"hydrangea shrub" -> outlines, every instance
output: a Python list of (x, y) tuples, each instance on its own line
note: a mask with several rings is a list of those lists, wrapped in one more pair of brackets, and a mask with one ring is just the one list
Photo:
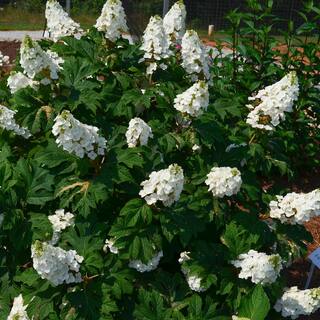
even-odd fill
[[(320, 215), (319, 189), (299, 193), (283, 186), (283, 180), (299, 177), (302, 171), (313, 170), (319, 165), (319, 54), (319, 42), (306, 40), (316, 32), (319, 9), (308, 2), (303, 12), (307, 20), (296, 29), (292, 28), (283, 36), (290, 54), (279, 51), (270, 26), (272, 0), (265, 5), (252, 0), (246, 13), (231, 12), (228, 17), (232, 26), (232, 46), (229, 50), (219, 45), (214, 50), (205, 46), (195, 31), (185, 29), (186, 10), (182, 1), (176, 3), (165, 18), (152, 17), (141, 40), (132, 44), (121, 35), (128, 30), (121, 0), (107, 0), (95, 26), (85, 31), (65, 13), (56, 0), (48, 0), (46, 9), (47, 27), (51, 38), (37, 42), (25, 38), (12, 74), (1, 73), (0, 94), (0, 319), (166, 319), (255, 320), (292, 318), (310, 314), (320, 308), (319, 288), (303, 290), (286, 283), (282, 273), (295, 259), (306, 255), (306, 242), (313, 240), (302, 224)], [(292, 43), (302, 36), (306, 38), (297, 49)], [(259, 27), (253, 17), (259, 11)]]

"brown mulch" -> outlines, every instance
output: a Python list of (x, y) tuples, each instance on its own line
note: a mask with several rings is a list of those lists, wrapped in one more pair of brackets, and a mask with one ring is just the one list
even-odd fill
[(20, 42), (16, 41), (0, 41), (0, 50), (4, 55), (8, 55), (10, 57), (10, 61), (13, 61), (16, 57), (18, 49), (19, 51), (20, 46)]
[[(317, 171), (305, 175), (297, 181), (291, 182), (282, 179), (263, 185), (267, 190), (276, 183), (290, 188), (290, 190), (297, 192), (308, 192), (320, 187), (320, 170), (315, 170)], [(310, 261), (301, 259), (292, 264), (285, 272), (285, 277), (289, 286), (297, 286), (301, 289), (304, 288), (310, 267)], [(320, 217), (312, 220), (305, 225), (308, 230), (313, 234), (314, 242), (308, 245), (309, 252), (311, 252), (320, 246)], [(10, 58), (10, 63), (12, 63), (16, 57), (21, 43), (17, 41), (14, 42), (10, 41), (0, 41), (0, 50), (4, 55), (8, 55)], [(320, 286), (320, 270), (316, 269), (313, 278), (310, 288)], [(320, 311), (311, 316), (305, 317), (301, 317), (297, 320), (320, 320)], [(206, 41), (206, 44), (211, 45), (216, 45), (212, 42)], [(280, 51), (284, 50), (282, 47)]]

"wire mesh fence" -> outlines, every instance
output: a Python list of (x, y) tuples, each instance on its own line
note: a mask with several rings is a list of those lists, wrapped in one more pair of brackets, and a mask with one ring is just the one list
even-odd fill
[[(225, 17), (228, 12), (236, 8), (244, 9), (246, 5), (246, 0), (185, 0), (188, 14), (187, 19), (188, 28), (207, 30), (208, 25), (214, 25), (217, 31), (229, 28), (228, 21)], [(164, 0), (122, 0), (128, 19), (128, 23), (132, 32), (136, 34), (141, 34), (147, 25), (150, 16), (157, 14), (162, 16), (163, 10), (163, 6)], [(280, 18), (277, 28), (286, 28), (286, 20), (291, 19), (299, 24), (300, 18), (298, 12), (303, 7), (302, 0), (276, 0), (274, 3), (273, 14)], [(82, 19), (85, 15), (89, 26), (97, 18), (105, 0), (70, 0), (71, 6), (71, 14), (76, 20), (80, 15)], [(0, 0), (0, 6), (9, 5), (14, 6), (15, 8), (43, 16), (43, 12), (46, 0), (18, 0), (14, 1), (4, 0)], [(58, 0), (65, 8), (67, 0)], [(169, 7), (177, 0), (168, 0)]]

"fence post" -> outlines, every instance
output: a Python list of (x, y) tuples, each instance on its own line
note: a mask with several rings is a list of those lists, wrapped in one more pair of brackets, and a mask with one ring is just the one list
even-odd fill
[(68, 14), (70, 14), (71, 4), (71, 0), (66, 0), (66, 10)]
[(169, 10), (169, 0), (163, 0), (163, 18)]

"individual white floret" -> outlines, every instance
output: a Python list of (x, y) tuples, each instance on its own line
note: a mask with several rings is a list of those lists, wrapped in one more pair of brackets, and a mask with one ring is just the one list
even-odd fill
[(52, 131), (53, 135), (56, 136), (56, 143), (66, 151), (79, 157), (82, 158), (86, 155), (93, 160), (99, 155), (104, 155), (106, 147), (106, 139), (102, 137), (98, 134), (99, 129), (97, 127), (84, 124), (77, 120), (73, 116), (69, 111), (65, 110), (59, 115), (55, 118), (55, 122), (53, 126)]
[(185, 32), (185, 23), (187, 12), (186, 13), (186, 8), (182, 0), (180, 0), (175, 3), (167, 13), (164, 18), (163, 21), (164, 30), (167, 36), (167, 40), (170, 46), (176, 43), (178, 44), (181, 43), (182, 38)]
[(56, 210), (54, 215), (47, 216), (52, 225), (53, 230), (53, 234), (52, 239), (49, 244), (55, 244), (59, 241), (61, 232), (62, 231), (68, 227), (74, 225), (74, 216), (73, 214), (69, 212), (65, 212), (65, 210), (63, 209), (58, 209), (60, 210)]
[(59, 247), (55, 247), (50, 244), (43, 242), (43, 243), (37, 240), (31, 247), (31, 256), (33, 259), (33, 266), (42, 279), (46, 279), (52, 283), (55, 286), (59, 285), (63, 283), (78, 283), (82, 281), (81, 275), (79, 271), (80, 269), (80, 265), (84, 259), (82, 256), (78, 255), (75, 250), (70, 250), (66, 251)]
[(40, 82), (47, 85), (51, 80), (55, 80), (59, 78), (58, 73), (62, 69), (61, 64), (63, 64), (64, 60), (58, 56), (58, 54), (49, 50), (44, 51), (37, 42), (32, 41), (32, 39), (28, 36), (26, 36), (21, 45), (20, 52), (20, 62), (21, 66), (24, 70), (24, 72), (29, 78), (33, 79), (36, 75), (40, 74), (45, 78)]
[(103, 250), (106, 254), (108, 251), (108, 249), (111, 253), (115, 254), (118, 254), (119, 252), (118, 248), (114, 245), (114, 243), (115, 241), (111, 239), (106, 239), (105, 242), (105, 244), (103, 248)]
[(253, 283), (267, 284), (274, 283), (279, 275), (282, 268), (282, 262), (281, 258), (278, 254), (268, 255), (262, 252), (258, 252), (254, 250), (251, 250), (247, 253), (239, 255), (237, 260), (231, 261), (234, 266), (241, 269), (239, 276), (239, 278), (244, 279), (250, 278)]
[(191, 259), (189, 255), (190, 255), (190, 252), (186, 251), (180, 253), (180, 258), (178, 260), (179, 263), (181, 264), (186, 261), (189, 261)]
[(166, 69), (166, 65), (160, 61), (167, 58), (173, 54), (169, 47), (166, 35), (164, 31), (162, 18), (159, 16), (152, 16), (144, 32), (142, 40), (141, 50), (144, 51), (144, 55), (140, 62), (146, 61), (148, 65), (147, 70), (147, 74), (151, 75), (159, 66), (163, 69)]
[(143, 145), (147, 145), (148, 141), (148, 139), (153, 137), (152, 130), (143, 120), (137, 117), (132, 119), (131, 119), (129, 123), (129, 126), (126, 132), (126, 136), (128, 147), (131, 148), (136, 147), (138, 144), (142, 146)]
[(145, 272), (149, 272), (156, 269), (158, 267), (160, 260), (163, 256), (163, 251), (160, 251), (146, 264), (139, 260), (134, 260), (129, 262), (129, 267), (132, 268), (136, 269), (137, 271), (142, 273)]
[(0, 67), (2, 67), (8, 64), (9, 64), (10, 60), (9, 56), (2, 55), (4, 54), (0, 51)]
[(249, 97), (249, 101), (253, 101), (253, 103), (246, 106), (251, 110), (245, 122), (254, 128), (269, 130), (274, 130), (276, 126), (280, 124), (281, 121), (285, 119), (285, 112), (292, 112), (293, 108), (294, 102), (298, 100), (299, 88), (298, 78), (295, 72), (291, 72), (274, 84), (267, 87), (261, 90), (253, 97)]
[(269, 205), (270, 207), (270, 217), (278, 219), (283, 223), (294, 224), (303, 224), (308, 221), (315, 217), (320, 215), (320, 188), (313, 191), (305, 194), (301, 193), (290, 193), (284, 196), (277, 196), (277, 200), (271, 201)]
[(207, 177), (205, 183), (209, 186), (208, 190), (212, 192), (215, 197), (221, 198), (225, 196), (231, 196), (239, 192), (242, 184), (241, 173), (237, 168), (223, 167), (213, 167)]
[(97, 20), (95, 26), (99, 31), (103, 31), (105, 34), (105, 38), (113, 42), (120, 38), (123, 33), (128, 32), (128, 28), (126, 20), (126, 17), (124, 9), (120, 0), (107, 0), (102, 9), (101, 15)]
[(29, 78), (21, 72), (12, 72), (8, 78), (7, 81), (8, 87), (9, 87), (12, 94), (13, 94), (19, 90), (28, 87), (32, 87), (30, 88), (36, 89), (39, 83)]
[(291, 319), (296, 319), (302, 315), (309, 315), (317, 311), (320, 307), (320, 288), (309, 289), (305, 290), (300, 290), (296, 287), (291, 287), (285, 291), (283, 295), (276, 303), (274, 307), (277, 312), (281, 312), (283, 317), (291, 317)]
[(200, 80), (205, 80), (210, 81), (209, 61), (208, 56), (204, 47), (196, 31), (192, 30), (188, 30), (185, 34), (182, 39), (182, 47), (181, 51), (182, 59), (182, 66), (190, 77), (193, 82)]
[(68, 14), (56, 0), (48, 0), (46, 4), (45, 16), (47, 20), (47, 30), (49, 33), (50, 37), (52, 37), (54, 41), (58, 40), (62, 37), (69, 36), (73, 36), (78, 39), (80, 39), (83, 33), (83, 31), (80, 26), (80, 24), (71, 19)]
[(186, 113), (193, 117), (197, 117), (201, 115), (205, 111), (206, 111), (209, 104), (209, 96), (208, 85), (203, 81), (198, 81), (192, 86), (184, 92), (176, 96), (174, 100), (174, 108), (183, 113)]
[(24, 305), (24, 303), (22, 295), (20, 293), (20, 295), (14, 298), (13, 305), (10, 312), (9, 317), (8, 315), (7, 320), (29, 320), (29, 318), (26, 309), (28, 306), (29, 305)]
[(172, 164), (168, 168), (159, 171), (155, 171), (150, 174), (149, 179), (142, 182), (141, 185), (143, 188), (139, 194), (142, 198), (145, 198), (146, 202), (150, 205), (154, 204), (158, 201), (162, 201), (165, 207), (171, 206), (175, 202), (179, 200), (181, 193), (183, 189), (184, 180), (183, 169), (176, 164)]
[(10, 131), (12, 131), (17, 135), (19, 135), (27, 139), (32, 135), (28, 129), (29, 128), (20, 127), (15, 121), (14, 117), (16, 113), (16, 111), (11, 110), (6, 107), (2, 105), (0, 105), (0, 128)]
[(195, 143), (192, 147), (192, 151), (195, 152), (196, 152), (201, 150), (201, 146), (200, 146), (196, 144)]

